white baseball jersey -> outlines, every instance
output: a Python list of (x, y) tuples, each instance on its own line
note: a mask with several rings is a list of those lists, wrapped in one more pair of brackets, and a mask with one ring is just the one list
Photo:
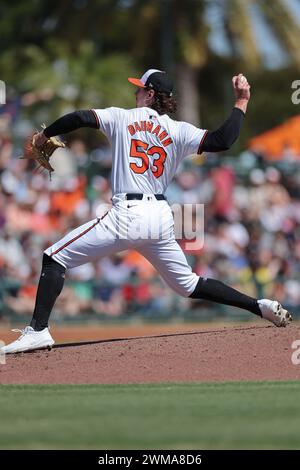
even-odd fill
[[(151, 262), (168, 285), (179, 294), (187, 297), (194, 291), (199, 278), (191, 269), (182, 251), (175, 238), (173, 217), (171, 209), (166, 200), (157, 200), (153, 194), (163, 194), (173, 177), (179, 164), (185, 156), (196, 153), (205, 135), (206, 131), (184, 122), (177, 122), (165, 115), (160, 116), (156, 111), (146, 107), (127, 110), (113, 107), (108, 109), (93, 110), (97, 118), (100, 130), (107, 136), (112, 146), (112, 173), (111, 180), (113, 196), (111, 209), (101, 218), (97, 218), (75, 229), (45, 251), (47, 255), (52, 257), (67, 269), (128, 249), (133, 249), (138, 251)], [(126, 200), (126, 193), (143, 193), (143, 200)]]
[(115, 107), (104, 109), (98, 109), (92, 110), (97, 118), (100, 130), (106, 135), (112, 146), (112, 169), (111, 182), (113, 194), (124, 193), (146, 193), (163, 194), (176, 173), (177, 167), (185, 156), (197, 153), (207, 131), (196, 127), (190, 124), (173, 120), (166, 114), (160, 115), (151, 108), (145, 107), (127, 110)]

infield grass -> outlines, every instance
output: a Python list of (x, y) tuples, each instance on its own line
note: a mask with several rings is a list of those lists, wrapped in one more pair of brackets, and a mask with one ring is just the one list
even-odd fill
[(267, 449), (300, 449), (300, 382), (244, 382), (242, 383), (140, 384), (130, 385), (0, 385), (0, 449), (6, 449)]

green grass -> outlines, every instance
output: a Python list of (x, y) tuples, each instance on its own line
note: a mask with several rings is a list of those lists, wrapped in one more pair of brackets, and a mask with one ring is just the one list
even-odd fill
[(205, 384), (201, 383), (183, 384), (92, 385), (0, 385), (0, 449), (7, 449), (269, 449), (300, 449), (300, 382), (244, 382), (233, 383)]

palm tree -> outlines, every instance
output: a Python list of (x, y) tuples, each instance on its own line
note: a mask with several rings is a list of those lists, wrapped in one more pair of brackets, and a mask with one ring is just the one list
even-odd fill
[(300, 72), (300, 52), (299, 48), (300, 40), (300, 28), (292, 14), (287, 8), (285, 2), (281, 0), (272, 0), (272, 2), (258, 0), (257, 4), (259, 5), (269, 26), (273, 31), (291, 60)]
[[(178, 117), (198, 125), (201, 106), (199, 100), (199, 79), (201, 72), (216, 56), (212, 51), (209, 39), (210, 28), (207, 18), (208, 8), (214, 8), (219, 18), (219, 26), (225, 33), (225, 40), (229, 46), (231, 63), (243, 71), (255, 73), (265, 67), (260, 49), (255, 38), (253, 20), (253, 8), (269, 26), (295, 66), (300, 70), (300, 30), (284, 0), (91, 0), (87, 2), (75, 2), (71, 0), (55, 0), (51, 2), (30, 0), (16, 5), (9, 0), (2, 0), (0, 8), (0, 24), (2, 51), (0, 55), (0, 67), (8, 77), (0, 77), (11, 82), (24, 83), (23, 90), (30, 88), (30, 77), (34, 76), (36, 86), (43, 82), (42, 75), (47, 83), (53, 75), (54, 87), (59, 75), (50, 68), (57, 58), (68, 63), (71, 74), (79, 83), (79, 91), (89, 86), (97, 91), (97, 83), (103, 75), (103, 87), (108, 81), (104, 79), (108, 76), (118, 80), (120, 91), (126, 72), (125, 68), (131, 69), (135, 62), (142, 68), (157, 65), (170, 71), (177, 83), (179, 108)], [(110, 96), (109, 86), (101, 100), (104, 106)], [(217, 71), (223, 81), (225, 72), (222, 67)], [(119, 104), (124, 105), (130, 99), (126, 96)], [(110, 54), (117, 59), (109, 61)], [(82, 70), (78, 71), (82, 60)], [(88, 70), (86, 77), (83, 70)]]
[(147, 0), (132, 0), (130, 10), (135, 19), (136, 44), (134, 50), (135, 57), (143, 63), (146, 55), (148, 66), (160, 62), (162, 66), (172, 71), (176, 79), (177, 87), (180, 92), (178, 98), (180, 119), (199, 124), (199, 113), (200, 105), (199, 101), (198, 82), (201, 71), (207, 64), (211, 55), (211, 51), (209, 43), (209, 27), (206, 20), (206, 8), (214, 6), (218, 13), (221, 27), (223, 28), (230, 50), (231, 57), (234, 61), (243, 70), (254, 73), (265, 66), (262, 54), (255, 38), (253, 19), (251, 8), (256, 6), (256, 11), (271, 28), (275, 34), (285, 52), (287, 52), (293, 64), (300, 69), (300, 30), (295, 20), (283, 0), (275, 0), (271, 2), (264, 0), (184, 0), (163, 0), (159, 1)]

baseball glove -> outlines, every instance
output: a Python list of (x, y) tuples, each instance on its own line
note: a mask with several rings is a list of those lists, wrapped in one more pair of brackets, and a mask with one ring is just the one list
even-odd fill
[[(65, 147), (65, 143), (56, 137), (51, 137), (46, 140), (44, 144), (40, 145), (39, 146), (35, 144), (35, 138), (36, 134), (34, 134), (27, 142), (24, 148), (24, 154), (19, 158), (26, 159), (30, 159), (36, 161), (38, 164), (37, 170), (42, 170), (46, 169), (49, 173), (51, 181), (51, 174), (54, 170), (50, 163), (50, 158), (56, 149)], [(46, 126), (43, 124), (41, 127), (44, 129)]]

